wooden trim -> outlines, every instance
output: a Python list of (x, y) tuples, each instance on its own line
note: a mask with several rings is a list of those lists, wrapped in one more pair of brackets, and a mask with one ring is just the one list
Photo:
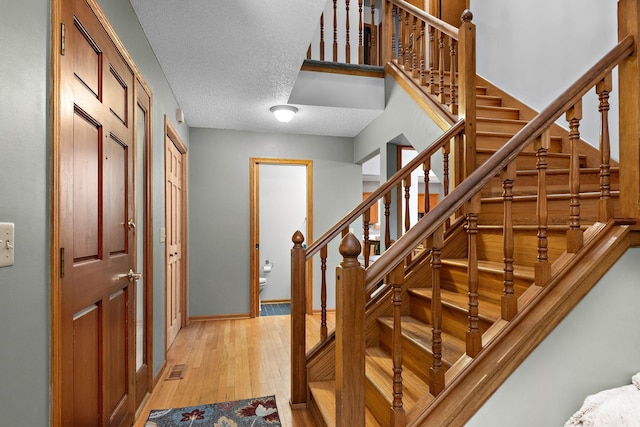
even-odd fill
[(62, 327), (60, 267), (60, 190), (60, 154), (61, 138), (60, 134), (61, 120), (61, 72), (60, 47), (62, 15), (62, 0), (52, 0), (51, 7), (51, 95), (50, 99), (51, 117), (51, 189), (50, 202), (51, 206), (50, 217), (50, 281), (51, 285), (50, 294), (51, 302), (50, 349), (50, 384), (51, 390), (50, 423), (54, 427), (62, 424), (62, 368), (61, 349)]
[[(259, 166), (260, 164), (273, 165), (301, 165), (306, 166), (307, 176), (307, 229), (304, 237), (307, 245), (313, 238), (313, 160), (302, 160), (278, 158), (267, 158), (251, 157), (249, 174), (250, 188), (250, 243), (249, 247), (250, 253), (250, 317), (258, 317), (260, 309), (259, 306), (259, 289), (258, 285), (259, 271), (259, 258), (254, 249), (259, 242)], [(312, 314), (313, 277), (312, 260), (308, 260), (307, 269), (307, 313)]]
[[(167, 115), (164, 115), (164, 143), (165, 175), (166, 175), (166, 160), (167, 139), (171, 140), (181, 154), (182, 160), (182, 195), (181, 204), (182, 214), (180, 227), (182, 232), (181, 255), (181, 274), (182, 278), (181, 283), (181, 322), (183, 327), (188, 325), (188, 282), (188, 156), (187, 149), (179, 135)], [(166, 267), (168, 263), (168, 259), (165, 242), (165, 333), (167, 317), (166, 308), (166, 284), (167, 280), (166, 271)], [(167, 222), (166, 213), (166, 176), (164, 182), (165, 192), (165, 227)], [(167, 350), (167, 335), (165, 334), (165, 357)]]
[(348, 64), (324, 61), (306, 60), (302, 63), (301, 71), (318, 72), (347, 75), (380, 78), (384, 78), (384, 68), (379, 66), (363, 65)]
[(252, 318), (249, 313), (239, 313), (237, 314), (230, 314), (214, 315), (192, 316), (188, 319), (192, 322), (214, 321), (225, 320), (239, 320)]

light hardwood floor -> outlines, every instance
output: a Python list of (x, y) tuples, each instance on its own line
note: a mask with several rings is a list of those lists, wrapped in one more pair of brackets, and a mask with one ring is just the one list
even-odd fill
[[(292, 410), (289, 405), (290, 393), (290, 315), (236, 320), (195, 321), (180, 331), (167, 356), (167, 368), (135, 422), (133, 427), (144, 427), (150, 410), (189, 406), (269, 395), (275, 395), (282, 425), (286, 427), (303, 427), (316, 426), (309, 410)], [(311, 348), (317, 341), (319, 334), (319, 321), (317, 316), (307, 316), (307, 348)], [(164, 380), (173, 365), (186, 364), (185, 374), (182, 379)], [(329, 313), (329, 329), (333, 330), (334, 316)]]

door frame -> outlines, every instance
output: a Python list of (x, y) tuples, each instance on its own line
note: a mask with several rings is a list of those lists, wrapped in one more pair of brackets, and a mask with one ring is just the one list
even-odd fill
[[(180, 289), (181, 295), (180, 301), (181, 311), (181, 328), (188, 325), (187, 311), (188, 307), (187, 299), (188, 291), (188, 204), (188, 151), (177, 131), (166, 114), (164, 117), (164, 159), (165, 163), (164, 182), (164, 193), (165, 197), (164, 212), (165, 231), (166, 229), (167, 219), (166, 212), (167, 202), (166, 185), (167, 179), (166, 175), (167, 147), (169, 143), (173, 143), (181, 154), (182, 160), (182, 188), (180, 205), (182, 210), (181, 220), (179, 225), (182, 235), (181, 252), (180, 281), (181, 285)], [(165, 239), (165, 260), (164, 264), (165, 280), (165, 320), (164, 324), (165, 340), (164, 344), (165, 356), (168, 351), (168, 340), (167, 338), (168, 320), (167, 306), (166, 301), (168, 289), (168, 278), (167, 271), (169, 260), (167, 245)]]
[[(250, 244), (249, 248), (250, 254), (250, 318), (258, 317), (260, 312), (259, 301), (259, 273), (260, 269), (259, 262), (260, 258), (259, 253), (259, 193), (259, 168), (260, 164), (285, 166), (298, 165), (306, 166), (307, 194), (307, 228), (304, 234), (304, 242), (308, 247), (313, 237), (313, 164), (312, 160), (303, 160), (276, 158), (263, 158), (251, 157), (250, 162)], [(307, 301), (306, 312), (310, 315), (313, 311), (312, 258), (307, 261)]]
[[(50, 245), (49, 249), (50, 261), (50, 389), (51, 396), (50, 423), (54, 427), (62, 424), (62, 370), (61, 345), (63, 332), (62, 327), (61, 280), (63, 257), (60, 252), (61, 240), (61, 187), (60, 182), (61, 172), (61, 123), (62, 111), (61, 62), (63, 33), (61, 28), (62, 20), (62, 7), (64, 0), (51, 0), (51, 56), (50, 60), (51, 72), (51, 85), (50, 108), (51, 119), (50, 208)], [(138, 83), (151, 96), (151, 92), (144, 78), (96, 0), (85, 0), (88, 5), (122, 57), (124, 61), (131, 69)], [(151, 334), (148, 335), (149, 361), (151, 367), (153, 354), (152, 349)], [(151, 207), (151, 192), (145, 195), (145, 202)], [(149, 149), (148, 160), (148, 173), (151, 174), (151, 154)], [(145, 244), (148, 245), (153, 237), (145, 235)], [(133, 86), (133, 99), (136, 99), (137, 84)], [(149, 259), (152, 259), (152, 243), (148, 248)], [(147, 312), (152, 316), (152, 304), (149, 304)], [(151, 328), (153, 323), (150, 317), (148, 323)], [(151, 218), (151, 211), (146, 212)], [(150, 178), (147, 185), (151, 185)], [(151, 133), (148, 140), (151, 141)]]

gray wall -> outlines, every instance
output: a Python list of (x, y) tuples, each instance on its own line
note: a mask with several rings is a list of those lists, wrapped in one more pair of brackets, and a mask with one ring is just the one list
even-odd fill
[[(251, 157), (259, 157), (313, 160), (313, 228), (315, 236), (319, 236), (357, 204), (361, 199), (361, 166), (353, 164), (353, 143), (351, 138), (344, 138), (192, 128), (190, 132), (189, 219), (190, 232), (189, 253), (189, 316), (199, 316), (249, 313), (249, 257), (250, 253), (249, 166)], [(330, 270), (340, 261), (331, 258), (328, 263)], [(329, 298), (333, 302), (334, 286), (328, 286)], [(315, 306), (319, 308), (318, 291), (314, 293)], [(305, 235), (305, 243), (309, 244), (309, 239)]]
[(474, 416), (467, 424), (468, 427), (510, 427), (516, 425), (520, 427), (561, 426), (580, 408), (586, 396), (607, 389), (630, 384), (632, 376), (640, 371), (640, 335), (638, 327), (637, 304), (640, 299), (640, 289), (636, 276), (630, 272), (638, 271), (637, 263), (640, 256), (640, 249), (630, 249), (546, 339), (529, 356)]
[(152, 189), (154, 239), (153, 256), (153, 359), (153, 370), (156, 375), (164, 361), (165, 325), (165, 272), (164, 268), (165, 244), (160, 242), (159, 233), (160, 228), (165, 227), (164, 200), (164, 120), (165, 114), (176, 130), (185, 145), (189, 148), (189, 136), (187, 123), (179, 124), (175, 118), (176, 110), (179, 106), (141, 27), (129, 1), (99, 1), (101, 7), (142, 74), (152, 93), (152, 136), (153, 140)]
[[(21, 424), (33, 426), (46, 426), (49, 420), (49, 332), (50, 328), (49, 293), (49, 141), (49, 43), (50, 37), (49, 2), (44, 0), (27, 0), (19, 2), (4, 2), (0, 15), (0, 128), (2, 132), (0, 138), (0, 222), (15, 222), (15, 266), (0, 268), (0, 339), (2, 343), (0, 351), (0, 412), (4, 417), (18, 416)], [(0, 423), (12, 423), (7, 418)]]

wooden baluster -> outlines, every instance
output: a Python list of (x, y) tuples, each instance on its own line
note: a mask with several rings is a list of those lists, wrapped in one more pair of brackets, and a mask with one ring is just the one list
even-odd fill
[(569, 109), (566, 114), (566, 119), (569, 123), (569, 141), (571, 146), (570, 179), (569, 185), (570, 189), (569, 224), (569, 229), (567, 232), (567, 253), (576, 253), (583, 245), (583, 233), (580, 227), (580, 168), (578, 146), (580, 137), (579, 128), (579, 124), (582, 117), (582, 102), (580, 99), (576, 104)]
[[(383, 64), (385, 60), (395, 60), (399, 65), (398, 54), (398, 50), (396, 45), (398, 38), (397, 27), (395, 24), (398, 18), (398, 10), (396, 6), (391, 7), (387, 1), (384, 1), (386, 15), (385, 14), (385, 18), (389, 17), (391, 19), (383, 21), (384, 29), (387, 29), (391, 35), (391, 43), (390, 47), (386, 42), (383, 46), (383, 52), (387, 52), (383, 57)], [(391, 9), (391, 12), (386, 12), (390, 9)]]
[(438, 87), (438, 98), (439, 102), (443, 104), (446, 103), (445, 84), (444, 85), (445, 77), (445, 41), (444, 43), (445, 37), (444, 33), (440, 32), (439, 34), (438, 53), (439, 51), (438, 70), (439, 68), (438, 76), (439, 80)]
[(403, 34), (404, 38), (404, 53), (403, 57), (404, 61), (403, 65), (405, 70), (409, 67), (411, 58), (410, 54), (411, 44), (411, 35), (409, 29), (410, 29), (409, 22), (410, 14), (405, 11), (404, 18)]
[(424, 185), (424, 210), (425, 216), (430, 210), (430, 180), (429, 176), (431, 165), (431, 159), (429, 158), (423, 163)]
[(411, 76), (414, 78), (418, 78), (419, 74), (418, 62), (419, 52), (418, 32), (417, 21), (418, 21), (416, 16), (412, 16), (412, 36), (413, 40), (412, 47), (412, 53)]
[(361, 250), (359, 240), (350, 232), (342, 241), (339, 248), (343, 261), (336, 269), (336, 330), (335, 334), (336, 370), (335, 380), (336, 392), (336, 426), (365, 426), (365, 331), (364, 324), (366, 299), (364, 271), (357, 258)]
[(321, 326), (320, 331), (321, 339), (324, 343), (328, 336), (327, 319), (327, 282), (326, 278), (327, 262), (327, 253), (328, 249), (327, 244), (320, 249), (321, 269)]
[(435, 77), (435, 52), (437, 51), (436, 47), (435, 34), (435, 29), (432, 25), (428, 27), (429, 39), (429, 53), (428, 51), (429, 59), (429, 81), (428, 85), (429, 89), (429, 93), (436, 94)]
[(610, 108), (609, 103), (609, 94), (612, 89), (612, 76), (610, 72), (607, 76), (596, 85), (596, 92), (599, 98), (599, 110), (601, 117), (600, 144), (599, 145), (601, 159), (600, 172), (600, 195), (598, 215), (598, 221), (605, 222), (613, 217), (613, 200), (611, 196), (610, 171), (610, 141), (608, 112)]
[(363, 32), (363, 0), (358, 0), (359, 12), (359, 32), (358, 55), (358, 64), (363, 64), (364, 62), (363, 57), (364, 59), (364, 55)]
[(538, 171), (537, 211), (538, 233), (537, 232), (538, 243), (538, 254), (537, 261), (535, 265), (535, 283), (540, 286), (545, 286), (549, 281), (551, 277), (551, 266), (548, 260), (548, 240), (547, 236), (548, 222), (547, 188), (546, 172), (548, 167), (547, 158), (547, 153), (550, 147), (550, 132), (547, 128), (543, 133), (540, 139), (537, 139), (534, 144), (536, 150), (537, 162), (536, 167)]
[(324, 35), (324, 11), (321, 15), (320, 20), (320, 61), (324, 61), (325, 48)]
[(369, 265), (370, 253), (369, 236), (370, 214), (370, 210), (367, 210), (363, 215), (363, 240), (364, 248), (363, 246), (364, 265), (366, 269)]
[(301, 245), (304, 241), (304, 236), (300, 231), (296, 231), (292, 237), (293, 247), (291, 251), (291, 312), (290, 316), (291, 330), (291, 406), (299, 408), (306, 407), (307, 397), (306, 343), (306, 249)]
[(476, 87), (475, 83), (476, 77), (476, 54), (475, 50), (476, 42), (476, 26), (471, 22), (473, 15), (469, 10), (465, 10), (462, 16), (463, 23), (459, 28), (459, 41), (458, 45), (459, 55), (459, 77), (458, 81), (459, 97), (459, 109), (458, 114), (459, 118), (465, 119), (464, 140), (464, 156), (460, 158), (464, 160), (464, 170), (460, 171), (464, 174), (456, 178), (463, 179), (470, 175), (476, 168)]
[(449, 102), (451, 114), (458, 115), (457, 85), (457, 72), (458, 68), (457, 49), (457, 40), (451, 38), (450, 43), (450, 58), (451, 62), (450, 67), (450, 102)]
[(350, 25), (349, 14), (350, 0), (345, 0), (346, 17), (346, 21), (345, 25), (346, 29), (345, 56), (346, 58), (345, 63), (350, 64), (351, 55), (350, 52)]
[(443, 157), (443, 184), (444, 198), (449, 194), (450, 188), (449, 158), (451, 149), (450, 144), (445, 144), (442, 149)]
[(444, 244), (444, 232), (443, 227), (439, 227), (433, 234), (433, 240), (431, 266), (432, 268), (432, 297), (431, 301), (432, 323), (432, 348), (433, 360), (429, 375), (429, 390), (432, 395), (436, 396), (444, 389), (445, 381), (445, 371), (442, 366), (442, 305), (440, 292), (441, 276), (441, 250)]
[[(403, 179), (404, 193), (404, 233), (407, 233), (411, 227), (410, 201), (411, 179), (411, 175), (409, 174)], [(410, 252), (406, 259), (407, 266), (411, 262), (412, 256)]]
[(390, 215), (391, 197), (391, 193), (389, 192), (384, 195), (384, 205), (385, 227), (385, 249), (387, 249), (391, 246), (390, 227)]
[(471, 357), (475, 357), (482, 348), (481, 334), (479, 328), (479, 318), (478, 269), (477, 246), (477, 234), (478, 230), (477, 223), (478, 215), (480, 211), (480, 197), (477, 193), (466, 205), (467, 217), (468, 251), (468, 282), (469, 308), (468, 313), (469, 325), (466, 338), (466, 353)]
[(337, 32), (337, 0), (333, 0), (333, 62), (338, 62), (338, 53)]
[(420, 66), (419, 81), (420, 86), (427, 86), (426, 74), (426, 68), (427, 43), (425, 39), (425, 23), (421, 19), (420, 24), (420, 61), (419, 68)]
[(401, 262), (390, 274), (389, 279), (393, 289), (392, 297), (393, 309), (392, 355), (393, 367), (393, 398), (391, 412), (391, 425), (401, 427), (406, 426), (405, 417), (405, 413), (402, 400), (403, 399), (402, 366), (403, 357), (402, 346), (402, 328), (401, 324), (402, 308), (402, 289), (404, 282), (404, 267)]
[(514, 293), (514, 238), (512, 208), (513, 202), (513, 184), (516, 177), (516, 165), (514, 160), (501, 172), (501, 179), (503, 183), (503, 201), (504, 205), (503, 236), (504, 266), (504, 289), (501, 301), (501, 311), (502, 319), (509, 321), (517, 314), (517, 299)]
[(394, 27), (397, 27), (397, 62), (398, 66), (404, 66), (404, 34), (405, 32), (403, 27), (403, 23), (404, 11), (396, 7), (397, 15), (397, 25)]
[[(378, 57), (377, 52), (376, 29), (377, 27), (375, 23), (375, 7), (376, 5), (375, 0), (370, 0), (371, 12), (371, 26), (372, 28), (370, 36), (369, 56), (371, 64), (369, 65), (378, 65), (380, 60)], [(374, 62), (373, 58), (377, 58)]]

